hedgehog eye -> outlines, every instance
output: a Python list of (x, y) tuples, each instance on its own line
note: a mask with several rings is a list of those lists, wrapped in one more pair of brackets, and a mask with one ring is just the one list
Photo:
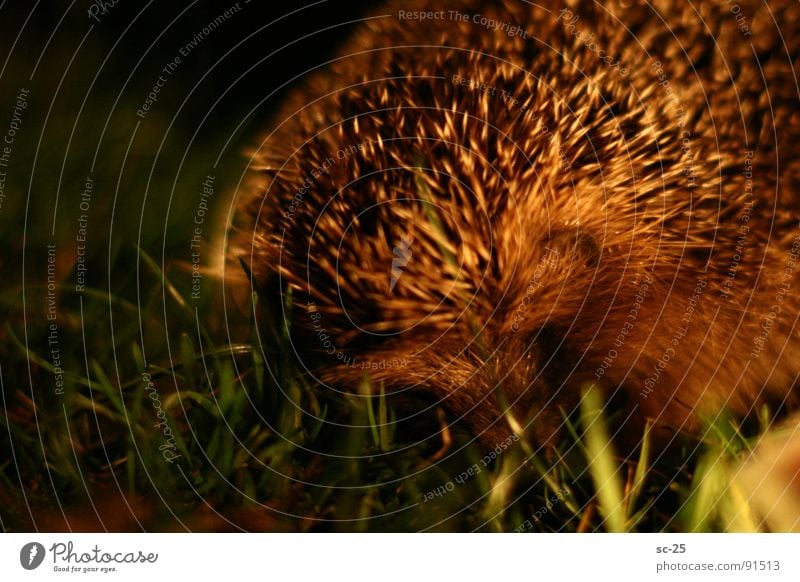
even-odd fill
[(576, 244), (576, 254), (584, 259), (586, 266), (593, 267), (597, 265), (599, 261), (601, 253), (600, 247), (595, 237), (588, 233), (584, 232), (580, 232), (577, 237)]
[(587, 232), (579, 230), (575, 231), (564, 231), (552, 234), (549, 239), (548, 245), (555, 247), (571, 262), (578, 263), (582, 263), (588, 267), (594, 267), (598, 264), (601, 253), (601, 249), (595, 237)]

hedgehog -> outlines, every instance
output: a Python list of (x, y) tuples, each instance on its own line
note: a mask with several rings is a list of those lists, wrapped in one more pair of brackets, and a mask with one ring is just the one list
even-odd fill
[(800, 4), (786, 0), (682, 3), (669, 0), (610, 2), (454, 1), (393, 1), (363, 20), (335, 58), (306, 77), (285, 102), (250, 159), (251, 181), (236, 194), (237, 219), (229, 256), (244, 264), (263, 308), (291, 328), (291, 348), (309, 376), (332, 389), (354, 393), (365, 378), (397, 397), (419, 395), (447, 412), (447, 419), (490, 447), (517, 431), (546, 448), (555, 444), (587, 385), (601, 387), (625, 428), (649, 425), (666, 440), (697, 432), (724, 409), (745, 418), (768, 403), (773, 411), (793, 406), (797, 373), (800, 254), (798, 214), (800, 121), (797, 75), (800, 64)]

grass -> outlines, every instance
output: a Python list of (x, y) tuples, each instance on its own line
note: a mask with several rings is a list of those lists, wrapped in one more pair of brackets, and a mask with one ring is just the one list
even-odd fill
[[(183, 291), (190, 284), (184, 272), (163, 272), (157, 262), (140, 250), (143, 288), (148, 289), (137, 312), (132, 299), (92, 290), (73, 312), (64, 296), (61, 318), (80, 331), (87, 344), (67, 340), (70, 325), (63, 324), (62, 366), (65, 370), (63, 397), (48, 392), (54, 370), (34, 330), (45, 328), (29, 327), (28, 349), (10, 322), (4, 327), (12, 348), (4, 362), (0, 446), (14, 453), (0, 467), (1, 522), (5, 530), (54, 529), (340, 531), (757, 531), (741, 492), (730, 486), (730, 469), (752, 446), (730, 419), (719, 420), (692, 455), (652, 467), (648, 433), (635, 458), (623, 459), (615, 451), (599, 391), (587, 386), (578, 418), (565, 418), (564, 440), (551, 455), (543, 454), (518, 433), (493, 455), (469, 442), (469, 436), (448, 430), (433, 442), (415, 443), (410, 432), (401, 429), (385, 389), (365, 378), (347, 395), (316, 386), (293, 364), (285, 328), (260, 339), (244, 308), (238, 324), (225, 326), (213, 319), (201, 323)], [(12, 381), (11, 371), (26, 375), (29, 368), (35, 391)], [(113, 339), (106, 336), (109, 304), (117, 315)], [(445, 412), (438, 409), (426, 421), (441, 425)], [(125, 320), (142, 318), (143, 330)]]

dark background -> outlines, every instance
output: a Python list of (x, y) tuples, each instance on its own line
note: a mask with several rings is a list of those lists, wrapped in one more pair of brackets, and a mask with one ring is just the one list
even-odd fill
[[(59, 206), (56, 232), (77, 213), (72, 199), (79, 194), (90, 170), (96, 182), (91, 228), (97, 250), (101, 223), (110, 217), (112, 194), (119, 193), (116, 215), (145, 210), (146, 238), (160, 231), (169, 247), (173, 233), (165, 221), (183, 210), (177, 195), (168, 218), (165, 203), (173, 189), (194, 183), (214, 164), (237, 175), (247, 147), (255, 144), (294, 79), (329, 59), (353, 26), (347, 23), (359, 18), (370, 5), (366, 1), (301, 3), (239, 2), (241, 9), (204, 39), (170, 77), (144, 121), (135, 116), (164, 68), (201, 29), (234, 4), (226, 2), (199, 1), (191, 3), (118, 1), (95, 21), (86, 13), (93, 4), (84, 0), (70, 4), (54, 2), (9, 2), (0, 9), (0, 54), (3, 58), (0, 80), (0, 126), (5, 127), (21, 87), (31, 90), (29, 105), (15, 144), (0, 224), (5, 230), (28, 225), (28, 245), (50, 239), (56, 192)], [(138, 220), (115, 221), (115, 232), (123, 237), (138, 233)]]

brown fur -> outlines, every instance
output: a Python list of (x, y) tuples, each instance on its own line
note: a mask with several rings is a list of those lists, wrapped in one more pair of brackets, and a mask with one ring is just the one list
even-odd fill
[[(496, 387), (500, 387), (515, 414), (540, 442), (549, 441), (587, 382), (599, 382), (610, 394), (622, 390), (636, 420), (653, 419), (666, 433), (697, 430), (700, 418), (727, 408), (744, 415), (764, 401), (785, 399), (798, 373), (798, 272), (791, 249), (800, 234), (797, 209), (800, 179), (798, 85), (800, 4), (786, 1), (740, 1), (736, 15), (725, 2), (691, 4), (661, 0), (651, 3), (531, 3), (507, 2), (447, 2), (444, 21), (399, 20), (398, 10), (443, 10), (438, 2), (394, 2), (362, 26), (336, 60), (296, 91), (252, 160), (258, 177), (238, 204), (244, 211), (235, 251), (250, 267), (255, 284), (277, 311), (287, 286), (294, 291), (293, 342), (312, 374), (338, 387), (354, 390), (367, 368), (371, 379), (399, 392), (407, 389), (428, 391), (489, 446), (509, 432)], [(524, 27), (528, 39), (447, 18), (448, 9)], [(299, 198), (294, 198), (313, 168), (325, 167)], [(752, 197), (745, 178), (747, 151), (752, 150)], [(364, 148), (339, 159), (336, 152), (359, 144)], [(453, 75), (476, 82), (471, 86), (453, 83)], [(410, 237), (409, 256), (400, 243)]]

